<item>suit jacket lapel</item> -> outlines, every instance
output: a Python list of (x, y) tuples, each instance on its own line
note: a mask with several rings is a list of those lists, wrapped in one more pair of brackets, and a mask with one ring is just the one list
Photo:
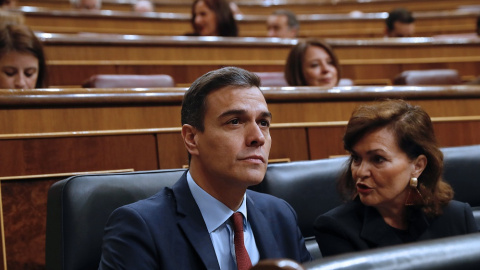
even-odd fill
[(275, 236), (271, 230), (269, 230), (269, 226), (264, 226), (269, 223), (268, 219), (264, 215), (255, 205), (254, 201), (248, 196), (248, 190), (247, 192), (247, 209), (248, 221), (251, 225), (257, 247), (260, 255), (260, 259), (271, 258), (276, 258), (280, 257), (278, 245), (276, 241)]
[(207, 269), (220, 269), (215, 253), (215, 251), (201, 213), (192, 195), (188, 186), (185, 173), (180, 179), (172, 188), (177, 205), (178, 223), (179, 227), (183, 230), (186, 236), (201, 259)]

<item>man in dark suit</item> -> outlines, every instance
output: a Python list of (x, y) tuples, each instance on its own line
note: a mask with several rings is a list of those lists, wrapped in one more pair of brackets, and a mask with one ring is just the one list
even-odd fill
[[(296, 215), (292, 207), (284, 201), (269, 195), (247, 190), (249, 186), (259, 184), (265, 175), (271, 142), (269, 130), (271, 115), (259, 86), (261, 80), (254, 74), (239, 68), (227, 67), (207, 73), (196, 80), (185, 94), (182, 106), (182, 136), (189, 155), (189, 169), (172, 188), (166, 188), (150, 198), (120, 208), (113, 212), (106, 225), (100, 269), (238, 269), (247, 269), (262, 259), (273, 258), (289, 258), (302, 263), (312, 258), (306, 249), (304, 241), (296, 222)], [(243, 241), (237, 237), (237, 233), (243, 234)], [(237, 216), (236, 222), (232, 221), (231, 216)], [(236, 246), (241, 241), (241, 250)]]

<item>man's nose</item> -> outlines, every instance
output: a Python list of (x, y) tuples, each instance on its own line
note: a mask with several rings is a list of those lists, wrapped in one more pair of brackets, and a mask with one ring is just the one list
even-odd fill
[(265, 136), (260, 126), (256, 123), (250, 125), (247, 129), (246, 140), (247, 145), (250, 146), (260, 146), (264, 144), (265, 142)]

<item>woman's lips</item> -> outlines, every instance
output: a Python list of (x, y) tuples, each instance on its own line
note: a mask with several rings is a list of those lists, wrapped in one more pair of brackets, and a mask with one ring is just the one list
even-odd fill
[(366, 185), (361, 183), (357, 183), (356, 185), (357, 189), (357, 192), (364, 194), (371, 192), (373, 189), (370, 187)]

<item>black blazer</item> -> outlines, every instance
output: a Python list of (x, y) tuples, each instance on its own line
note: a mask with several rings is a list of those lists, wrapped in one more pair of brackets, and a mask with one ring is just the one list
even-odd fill
[[(382, 217), (376, 209), (372, 207), (366, 206), (358, 199), (337, 207), (322, 215), (317, 218), (314, 225), (314, 229), (316, 240), (323, 256), (329, 256), (344, 253), (394, 245), (409, 242), (401, 238), (396, 230), (385, 223)], [(443, 214), (432, 219), (427, 218), (420, 210), (413, 210), (410, 220), (410, 225), (406, 237), (413, 241), (419, 241), (439, 238), (470, 233), (479, 232), (469, 204), (456, 201), (451, 201), (443, 210)]]
[[(211, 239), (200, 211), (188, 187), (185, 173), (173, 187), (164, 189), (152, 197), (119, 208), (112, 213), (106, 226), (103, 242), (101, 263), (99, 269), (216, 269), (220, 270)], [(247, 202), (248, 219), (252, 228), (260, 255), (260, 259), (275, 258), (288, 258), (301, 262), (311, 261), (311, 257), (306, 248), (305, 243), (297, 224), (296, 215), (292, 207), (284, 201), (269, 195), (247, 190), (246, 198)]]

